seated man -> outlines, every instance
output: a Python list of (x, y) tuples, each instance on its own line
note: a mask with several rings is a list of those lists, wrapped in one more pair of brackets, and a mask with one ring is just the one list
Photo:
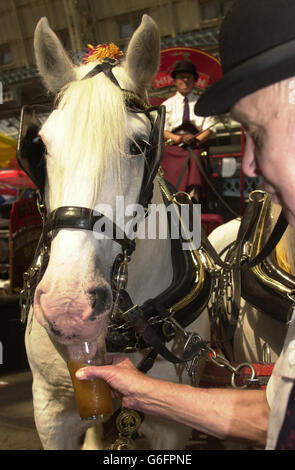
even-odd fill
[[(209, 139), (215, 136), (214, 129), (212, 126), (215, 122), (214, 118), (205, 118), (197, 116), (194, 111), (195, 104), (198, 100), (198, 96), (192, 92), (198, 75), (194, 64), (188, 61), (177, 62), (175, 69), (171, 73), (175, 83), (177, 90), (176, 94), (162, 103), (166, 108), (166, 117), (164, 135), (167, 144), (185, 148), (188, 145), (195, 149), (197, 149)], [(187, 153), (174, 148), (167, 148), (163, 160), (162, 164), (166, 177), (172, 184), (177, 185), (179, 190), (188, 192), (199, 201), (200, 198), (200, 187), (202, 184), (201, 176), (195, 162), (187, 161)], [(182, 177), (181, 181), (177, 181), (181, 175)], [(187, 164), (188, 168), (183, 167)]]

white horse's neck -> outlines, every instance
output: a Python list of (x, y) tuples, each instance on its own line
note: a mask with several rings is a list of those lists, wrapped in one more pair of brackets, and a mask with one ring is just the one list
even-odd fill
[[(172, 280), (173, 272), (171, 256), (171, 245), (169, 237), (166, 239), (136, 239), (136, 249), (133, 255), (130, 264), (128, 287), (127, 289), (133, 301), (139, 304), (150, 298), (155, 297), (166, 289), (170, 284)], [(156, 177), (154, 188), (153, 204), (162, 204), (163, 202), (158, 181)]]

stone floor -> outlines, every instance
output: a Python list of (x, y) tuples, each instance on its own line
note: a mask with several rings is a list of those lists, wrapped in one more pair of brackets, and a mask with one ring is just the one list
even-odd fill
[[(33, 413), (32, 396), (31, 388), (32, 384), (32, 379), (30, 371), (25, 370), (19, 372), (2, 375), (0, 375), (0, 450), (41, 450), (42, 446), (35, 428)], [(231, 448), (222, 441), (194, 431), (191, 439), (187, 446), (187, 450), (231, 450)]]
[(30, 371), (20, 371), (22, 372), (13, 373), (0, 376), (0, 450), (41, 450), (42, 446), (35, 428), (33, 413), (32, 396), (32, 379)]

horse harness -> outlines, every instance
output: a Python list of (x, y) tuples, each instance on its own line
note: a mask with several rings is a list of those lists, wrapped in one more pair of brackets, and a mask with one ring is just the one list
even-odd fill
[[(237, 325), (241, 297), (251, 305), (263, 311), (276, 320), (286, 323), (290, 320), (295, 300), (295, 279), (279, 268), (275, 256), (274, 249), (287, 228), (287, 223), (283, 213), (281, 213), (269, 238), (266, 243), (266, 226), (270, 214), (271, 198), (267, 193), (261, 190), (256, 190), (250, 193), (245, 213), (241, 222), (236, 241), (222, 251), (226, 252), (224, 270), (220, 276), (218, 288), (213, 291), (212, 301), (213, 321), (223, 316), (217, 311), (225, 307), (221, 305), (224, 293), (227, 297), (225, 309), (230, 317), (227, 327), (227, 332), (223, 337), (224, 341), (231, 341)], [(237, 260), (240, 264), (237, 270)]]
[[(243, 254), (246, 230), (240, 229), (235, 257), (230, 262), (228, 259), (223, 262), (203, 232), (201, 247), (197, 249), (185, 250), (181, 248), (182, 238), (171, 240), (171, 252), (173, 267), (173, 277), (171, 285), (163, 292), (155, 298), (147, 300), (142, 306), (134, 305), (126, 289), (128, 280), (128, 264), (136, 247), (136, 242), (130, 238), (102, 214), (83, 207), (59, 207), (48, 215), (43, 201), (46, 171), (44, 157), (45, 147), (39, 139), (37, 126), (25, 126), (25, 107), (22, 112), (17, 152), (18, 163), (38, 187), (39, 209), (43, 219), (43, 229), (32, 265), (24, 275), (24, 286), (20, 296), (21, 320), (25, 323), (30, 308), (33, 303), (34, 292), (46, 269), (49, 259), (51, 241), (59, 229), (69, 229), (93, 230), (96, 222), (104, 217), (113, 233), (120, 234), (119, 238), (114, 237), (115, 241), (121, 245), (122, 253), (117, 256), (112, 267), (111, 282), (113, 291), (114, 305), (106, 339), (108, 350), (112, 352), (133, 352), (142, 348), (148, 352), (138, 368), (144, 372), (151, 368), (158, 354), (174, 364), (191, 362), (189, 373), (194, 382), (197, 365), (201, 357), (214, 357), (214, 352), (197, 333), (185, 331), (187, 327), (197, 318), (207, 305), (212, 294), (216, 294), (221, 277), (221, 272), (232, 272), (239, 277), (245, 265), (254, 266), (267, 256), (281, 237), (286, 227), (285, 220), (259, 254), (251, 259)], [(143, 113), (148, 116), (152, 127), (149, 147), (146, 156), (144, 174), (139, 199), (147, 214), (153, 194), (154, 179), (158, 175), (163, 200), (166, 205), (173, 204), (177, 208), (182, 204), (193, 204), (187, 194), (178, 192), (164, 178), (160, 166), (164, 145), (163, 133), (165, 118), (165, 106), (151, 107), (139, 96), (133, 92), (122, 89), (113, 74), (112, 69), (118, 62), (112, 59), (104, 59), (102, 63), (96, 66), (84, 79), (90, 78), (102, 72), (123, 92), (127, 110), (136, 113)], [(176, 355), (165, 346), (177, 334), (183, 339), (183, 350), (181, 355)], [(235, 305), (230, 334), (236, 326), (239, 306), (240, 293), (238, 289), (233, 304)], [(238, 374), (225, 359), (220, 359), (221, 366), (227, 368), (234, 376)], [(151, 115), (152, 111), (156, 111), (157, 116), (154, 121)]]

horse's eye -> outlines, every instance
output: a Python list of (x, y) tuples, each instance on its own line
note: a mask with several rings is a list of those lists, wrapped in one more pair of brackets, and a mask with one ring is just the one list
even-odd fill
[(149, 144), (149, 143), (144, 140), (141, 140), (137, 141), (131, 141), (130, 144), (129, 149), (129, 153), (132, 155), (139, 155), (145, 152), (146, 149)]

